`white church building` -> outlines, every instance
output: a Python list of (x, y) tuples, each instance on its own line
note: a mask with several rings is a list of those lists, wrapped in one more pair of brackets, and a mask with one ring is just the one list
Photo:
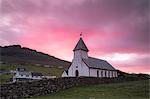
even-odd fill
[(77, 77), (81, 76), (86, 77), (105, 77), (109, 78), (118, 77), (117, 70), (110, 64), (105, 60), (95, 58), (91, 57), (88, 56), (88, 51), (89, 51), (84, 42), (82, 38), (80, 38), (80, 39), (75, 47), (73, 51), (74, 51), (74, 55), (71, 65), (63, 72), (62, 77)]

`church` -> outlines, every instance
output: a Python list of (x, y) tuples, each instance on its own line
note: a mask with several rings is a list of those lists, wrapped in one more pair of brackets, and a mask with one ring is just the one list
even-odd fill
[(62, 77), (82, 77), (80, 76), (85, 77), (99, 77), (103, 78), (101, 77), (111, 78), (118, 77), (118, 74), (116, 69), (110, 64), (105, 60), (100, 59), (87, 56), (89, 51), (82, 38), (81, 36), (78, 42), (73, 51), (74, 51), (74, 55), (71, 65), (63, 72)]

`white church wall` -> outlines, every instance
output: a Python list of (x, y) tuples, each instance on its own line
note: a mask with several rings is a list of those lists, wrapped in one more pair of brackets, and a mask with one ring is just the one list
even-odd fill
[(108, 78), (117, 77), (117, 72), (115, 71), (104, 70), (96, 69), (92, 69), (91, 67), (90, 72), (90, 76), (93, 77), (97, 77), (97, 71), (99, 71), (98, 74), (99, 72), (99, 77), (107, 77)]
[(103, 77), (106, 77), (106, 72), (107, 71), (103, 70)]
[(116, 77), (116, 71), (113, 71), (113, 77)]
[(81, 55), (83, 59), (88, 59), (88, 53), (84, 51), (80, 50), (81, 51)]
[(99, 69), (92, 69), (91, 67), (90, 72), (90, 76), (93, 77), (97, 77), (97, 70)]
[[(91, 67), (90, 72), (90, 76), (93, 77), (97, 77), (98, 76), (102, 78), (103, 77), (110, 77), (109, 72), (108, 70), (95, 69), (92, 69)], [(98, 74), (97, 76), (97, 72), (98, 70)]]
[(108, 70), (106, 70), (106, 77), (109, 77), (108, 72)]
[(118, 71), (112, 71), (112, 77), (118, 77), (117, 72)]
[(112, 71), (110, 71), (110, 78), (112, 78)]
[(80, 57), (80, 60), (84, 58), (85, 59), (89, 58), (88, 57), (88, 53), (84, 51), (80, 50), (78, 50), (74, 52), (74, 59), (79, 59)]
[(81, 69), (80, 73), (81, 71), (81, 76), (89, 76), (89, 68), (83, 61), (82, 63)]
[(115, 71), (115, 77), (118, 77), (117, 71)]
[(70, 67), (68, 71), (68, 75), (71, 76), (76, 76), (75, 73), (77, 69), (79, 73), (79, 76), (89, 76), (89, 68), (85, 65), (87, 64), (82, 63), (84, 62), (79, 61), (80, 59), (79, 60), (75, 60), (73, 61), (71, 66)]
[(89, 68), (86, 66), (87, 65), (82, 62), (83, 57), (84, 58), (88, 58), (87, 52), (80, 50), (78, 50), (74, 52), (74, 58), (70, 67), (68, 71), (68, 76), (72, 76), (70, 77), (74, 76), (72, 77), (76, 76), (75, 73), (77, 69), (79, 73), (79, 76), (89, 76)]

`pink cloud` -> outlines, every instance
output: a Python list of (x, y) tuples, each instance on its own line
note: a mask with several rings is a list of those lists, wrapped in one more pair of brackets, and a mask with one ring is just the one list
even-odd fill
[(149, 68), (150, 70), (149, 66), (141, 65), (133, 66), (135, 67), (128, 65), (130, 66), (126, 65), (122, 66), (121, 65), (116, 68), (120, 68), (118, 69), (128, 73), (145, 73), (150, 74)]
[(2, 6), (0, 11), (1, 13), (0, 18), (3, 20), (0, 24), (0, 45), (18, 44), (38, 50), (63, 59), (71, 60), (71, 57), (73, 57), (73, 53), (72, 51), (78, 41), (80, 32), (83, 32), (83, 38), (90, 51), (89, 55), (97, 57), (108, 55), (111, 55), (115, 53), (128, 54), (128, 55), (133, 53), (137, 55), (136, 60), (130, 62), (130, 60), (120, 63), (116, 62), (118, 61), (113, 62), (117, 68), (125, 71), (138, 72), (147, 72), (146, 68), (148, 67), (149, 63), (145, 63), (148, 58), (141, 59), (141, 63), (138, 58), (148, 53), (149, 49), (148, 32), (148, 0), (110, 0), (112, 1), (104, 0), (63, 0), (63, 3), (61, 0), (55, 1), (57, 0), (2, 0)]

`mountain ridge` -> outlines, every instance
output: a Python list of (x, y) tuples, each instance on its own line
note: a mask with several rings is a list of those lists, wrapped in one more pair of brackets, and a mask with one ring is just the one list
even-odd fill
[(50, 67), (56, 67), (65, 68), (69, 66), (70, 64), (71, 63), (65, 60), (60, 59), (50, 55), (46, 54), (42, 52), (37, 51), (26, 47), (22, 47), (21, 45), (10, 45), (8, 46), (0, 46), (0, 55), (1, 55), (0, 59), (1, 63), (8, 64), (30, 64)]

